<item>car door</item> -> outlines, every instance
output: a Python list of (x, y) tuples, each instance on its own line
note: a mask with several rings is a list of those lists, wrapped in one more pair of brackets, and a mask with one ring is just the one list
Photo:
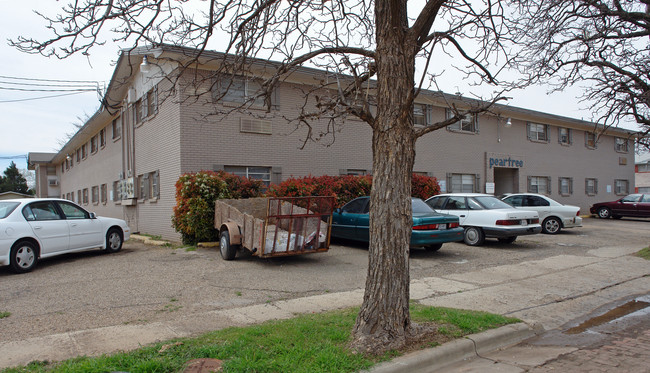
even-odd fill
[(638, 216), (643, 217), (650, 217), (650, 194), (644, 194), (641, 199), (640, 203), (638, 205)]
[(469, 217), (470, 213), (467, 203), (466, 197), (462, 196), (449, 196), (441, 210), (436, 210), (440, 213), (454, 215), (459, 217), (459, 222), (460, 226), (465, 225)]
[(41, 245), (40, 250), (41, 256), (46, 256), (69, 249), (69, 230), (67, 221), (61, 216), (58, 209), (53, 201), (37, 201), (27, 205), (22, 212), (24, 216)]
[(638, 216), (638, 205), (640, 200), (642, 196), (641, 194), (631, 194), (621, 199), (616, 203), (612, 204), (612, 215), (629, 216)]
[(547, 200), (538, 196), (528, 195), (524, 200), (524, 204), (523, 209), (530, 210), (538, 212), (539, 218), (542, 222), (546, 217), (550, 215), (551, 211), (550, 204)]
[(71, 249), (78, 249), (98, 247), (104, 243), (104, 234), (101, 222), (97, 219), (91, 219), (90, 214), (82, 208), (72, 203), (61, 201), (57, 201), (58, 204), (65, 217), (69, 227), (70, 243), (69, 245)]
[(335, 236), (338, 237), (352, 239), (357, 239), (357, 227), (359, 223), (358, 221), (364, 210), (370, 198), (362, 197), (351, 201), (333, 214), (333, 220), (332, 229)]

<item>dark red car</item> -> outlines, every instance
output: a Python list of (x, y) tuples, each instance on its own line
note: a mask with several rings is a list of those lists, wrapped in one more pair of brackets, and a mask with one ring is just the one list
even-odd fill
[(590, 207), (590, 212), (597, 215), (601, 218), (605, 219), (610, 217), (615, 218), (619, 218), (624, 216), (633, 217), (650, 217), (650, 194), (631, 194), (616, 201), (597, 203)]

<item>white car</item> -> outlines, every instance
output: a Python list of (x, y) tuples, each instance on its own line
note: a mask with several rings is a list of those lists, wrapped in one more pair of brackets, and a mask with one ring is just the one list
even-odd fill
[(582, 227), (582, 219), (580, 216), (580, 208), (576, 206), (564, 205), (550, 198), (543, 195), (530, 193), (520, 193), (516, 194), (509, 194), (501, 199), (515, 207), (538, 212), (542, 227), (542, 232), (549, 234), (556, 234), (560, 232), (562, 228)]
[(451, 193), (433, 196), (425, 201), (437, 212), (459, 216), (460, 224), (464, 229), (464, 242), (471, 246), (478, 246), (483, 244), (485, 238), (497, 238), (500, 242), (511, 243), (515, 241), (517, 236), (541, 233), (542, 228), (539, 222), (538, 212), (516, 209), (492, 195), (473, 193)]
[(119, 251), (122, 247), (123, 242), (129, 238), (130, 230), (126, 222), (120, 219), (100, 217), (67, 200), (47, 198), (27, 199), (0, 200), (0, 265), (9, 265), (14, 272), (21, 273), (30, 271), (35, 267), (39, 259), (69, 253), (98, 248), (103, 249), (110, 253)]

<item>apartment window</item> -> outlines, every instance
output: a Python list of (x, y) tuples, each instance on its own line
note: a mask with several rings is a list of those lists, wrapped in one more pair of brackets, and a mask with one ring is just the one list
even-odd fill
[(91, 142), (90, 140), (91, 148), (91, 154), (93, 154), (97, 152), (98, 148), (98, 135), (91, 137)]
[(629, 184), (628, 180), (616, 179), (615, 182), (615, 194), (620, 195), (627, 195), (629, 192)]
[(157, 87), (155, 87), (150, 90), (147, 93), (145, 97), (146, 97), (146, 104), (144, 110), (146, 110), (145, 116), (151, 116), (157, 114), (158, 110), (158, 106)]
[(230, 173), (247, 178), (255, 179), (260, 180), (267, 186), (269, 186), (271, 181), (271, 167), (244, 166), (224, 166), (224, 171)]
[(132, 111), (133, 113), (133, 123), (137, 124), (141, 123), (143, 118), (142, 103), (142, 99), (139, 99), (134, 103)]
[(156, 171), (149, 173), (149, 188), (148, 195), (150, 199), (158, 199), (159, 197), (159, 171)]
[(100, 131), (99, 135), (100, 147), (102, 147), (103, 148), (106, 144), (106, 132), (105, 128), (101, 130)]
[(81, 150), (80, 148), (76, 150), (76, 160), (78, 164), (81, 160)]
[(419, 104), (415, 103), (413, 113), (414, 124), (417, 125), (426, 126), (431, 125), (431, 106), (424, 104)]
[(137, 179), (138, 181), (138, 199), (139, 199), (143, 201), (147, 199), (148, 183), (148, 175), (144, 174), (146, 175), (139, 175)]
[(571, 129), (567, 128), (560, 127), (559, 129), (558, 127), (558, 140), (560, 144), (565, 145), (571, 145), (572, 143), (572, 134)]
[(120, 189), (120, 181), (114, 181), (113, 184), (113, 190), (112, 201), (117, 202), (121, 200)]
[(461, 174), (451, 173), (447, 175), (447, 182), (448, 188), (447, 192), (454, 193), (466, 193), (479, 192), (479, 176), (474, 174)]
[[(451, 131), (467, 132), (472, 133), (478, 133), (478, 117), (474, 114), (465, 114), (461, 120), (454, 123), (448, 126), (447, 129)], [(452, 118), (454, 115), (453, 111), (449, 109), (446, 109), (446, 115), (447, 119)]]
[(558, 181), (559, 187), (558, 185), (559, 194), (563, 196), (568, 196), (572, 194), (573, 192), (573, 179), (569, 177), (561, 177), (557, 179), (559, 180)]
[(121, 137), (122, 117), (123, 116), (118, 116), (117, 118), (112, 121), (112, 139), (115, 140), (120, 138)]
[(83, 144), (81, 147), (81, 153), (82, 159), (86, 159), (87, 155), (87, 144)]
[(106, 204), (107, 202), (107, 191), (107, 184), (103, 184), (102, 183), (100, 192), (101, 194), (100, 196), (101, 200), (100, 200), (102, 204)]
[(84, 188), (83, 191), (83, 204), (88, 204), (89, 202), (89, 192), (88, 188)]
[(75, 193), (73, 192), (69, 193), (68, 194), (68, 200), (72, 201), (73, 203), (75, 199), (75, 197), (74, 199)]
[(77, 192), (77, 203), (81, 204), (82, 202), (82, 192), (83, 191), (79, 190)]
[(636, 172), (650, 172), (650, 163), (645, 163), (647, 164), (639, 164), (638, 163)]
[(528, 139), (532, 141), (541, 142), (549, 142), (549, 135), (548, 137), (550, 126), (548, 125), (528, 122), (527, 127)]
[(616, 137), (615, 140), (615, 149), (617, 152), (626, 153), (628, 152), (628, 143), (627, 139), (618, 137)]
[(530, 193), (551, 194), (551, 178), (546, 176), (528, 176), (528, 192)]
[(586, 178), (585, 181), (585, 193), (588, 195), (592, 196), (597, 194), (598, 186), (598, 184), (597, 179), (593, 178)]
[[(265, 97), (264, 96), (256, 97), (258, 95), (262, 93), (262, 87), (259, 81), (239, 76), (225, 76), (220, 80), (219, 84), (215, 84), (215, 88), (213, 91), (213, 99), (217, 100), (221, 97), (221, 101), (241, 104), (249, 102), (255, 106), (263, 106)], [(277, 108), (277, 90), (274, 90), (271, 96), (272, 107)]]
[(91, 190), (92, 192), (92, 203), (94, 204), (98, 204), (99, 202), (99, 186), (93, 186)]
[(592, 132), (585, 132), (585, 146), (590, 149), (595, 149), (597, 144), (596, 139), (596, 134)]
[(70, 166), (70, 163), (68, 158), (66, 158), (65, 163), (65, 169), (68, 170), (69, 170)]

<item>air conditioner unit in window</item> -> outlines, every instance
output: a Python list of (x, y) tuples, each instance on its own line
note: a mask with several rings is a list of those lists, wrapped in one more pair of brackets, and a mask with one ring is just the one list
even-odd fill
[(58, 186), (59, 184), (58, 180), (56, 179), (49, 179), (48, 182), (49, 185), (52, 186)]

